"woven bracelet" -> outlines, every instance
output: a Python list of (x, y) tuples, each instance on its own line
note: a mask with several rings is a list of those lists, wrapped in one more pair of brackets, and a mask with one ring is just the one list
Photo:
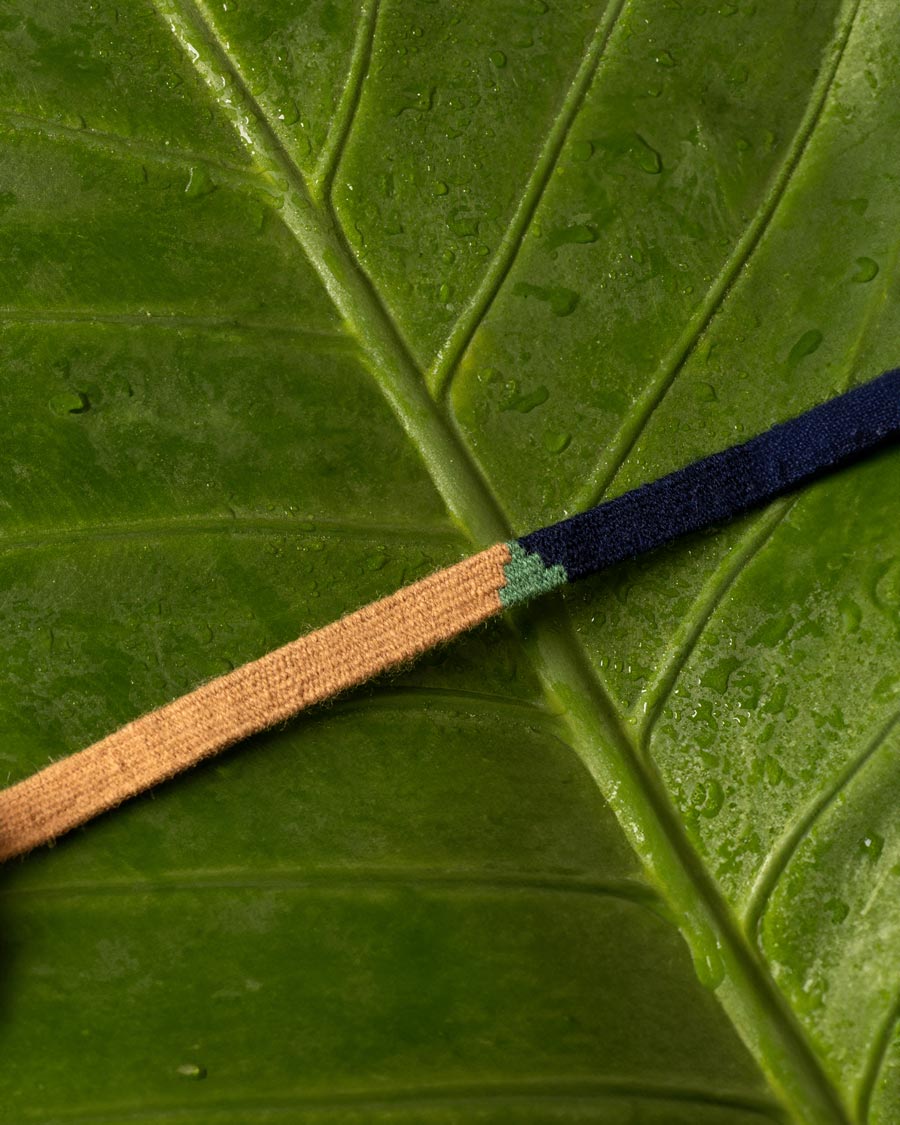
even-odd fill
[(717, 453), (566, 520), (480, 552), (206, 684), (0, 792), (0, 859), (25, 853), (239, 741), (464, 632), (506, 608), (758, 506), (825, 473), (845, 465), (900, 433), (900, 368), (822, 404), (743, 443)]

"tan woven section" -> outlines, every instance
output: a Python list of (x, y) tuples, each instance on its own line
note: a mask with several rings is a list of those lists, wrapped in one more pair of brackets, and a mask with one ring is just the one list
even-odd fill
[(27, 852), (225, 748), (416, 655), (480, 623), (502, 609), (498, 592), (505, 582), (503, 568), (511, 559), (508, 546), (500, 544), (405, 588), (207, 684), (165, 706), (138, 719), (87, 748), (49, 766), (21, 782), (0, 792), (0, 860)]

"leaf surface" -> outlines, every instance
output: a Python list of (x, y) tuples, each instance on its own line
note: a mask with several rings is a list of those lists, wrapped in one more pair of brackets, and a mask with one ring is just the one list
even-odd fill
[[(231, 2), (20, 0), (0, 15), (0, 321), (4, 434), (0, 496), (0, 728), (11, 781), (198, 683), (491, 541), (538, 526), (763, 429), (897, 362), (898, 39), (885, 0), (706, 5), (528, 0), (451, 4), (406, 0)], [(900, 454), (893, 450), (752, 517), (603, 575), (230, 753), (4, 871), (3, 1106), (14, 1121), (369, 1122), (891, 1123), (898, 1113), (897, 707), (900, 696)]]

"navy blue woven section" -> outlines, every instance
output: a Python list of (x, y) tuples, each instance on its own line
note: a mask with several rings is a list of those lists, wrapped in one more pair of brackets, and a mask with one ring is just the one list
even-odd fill
[(681, 535), (718, 523), (763, 503), (855, 458), (900, 431), (900, 369), (896, 369), (772, 428), (741, 445), (731, 447), (580, 514), (522, 537), (519, 542), (525, 550), (538, 553), (546, 566), (562, 565), (571, 581), (657, 547)]

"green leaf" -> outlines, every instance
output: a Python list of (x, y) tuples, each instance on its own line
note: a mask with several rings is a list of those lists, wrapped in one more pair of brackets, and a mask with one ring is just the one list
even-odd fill
[[(791, 416), (898, 361), (899, 40), (888, 0), (751, 3), (368, 0), (17, 0), (0, 14), (0, 406), (4, 425), (0, 485), (0, 729), (11, 782), (212, 676), (483, 545), (548, 522)], [(684, 542), (513, 614), (403, 671), (237, 749), (3, 871), (2, 1104), (10, 1122), (558, 1123), (891, 1125), (900, 1112), (897, 976), (900, 772), (900, 453), (894, 449), (733, 526)]]

